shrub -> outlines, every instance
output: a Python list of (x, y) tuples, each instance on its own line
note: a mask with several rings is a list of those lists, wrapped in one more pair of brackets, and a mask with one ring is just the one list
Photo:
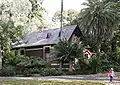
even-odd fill
[(39, 74), (40, 73), (40, 69), (38, 68), (30, 68), (29, 71), (31, 74)]
[(43, 76), (55, 76), (63, 74), (55, 69), (51, 68), (43, 68), (42, 70), (41, 68), (41, 73), (39, 73)]
[(28, 70), (27, 68), (23, 70), (22, 74), (25, 76), (27, 76), (27, 77), (32, 75), (29, 70), (29, 68)]
[(11, 76), (18, 75), (29, 76), (33, 74), (39, 74), (41, 69), (44, 68), (50, 67), (50, 64), (48, 62), (36, 57), (30, 56), (32, 57), (29, 57), (21, 55), (15, 55), (14, 52), (11, 51), (10, 50), (4, 58), (4, 66), (2, 70), (1, 71), (1, 75), (6, 76)]
[(12, 76), (16, 75), (16, 67), (11, 65), (7, 65), (3, 66), (3, 67), (0, 71), (0, 76)]

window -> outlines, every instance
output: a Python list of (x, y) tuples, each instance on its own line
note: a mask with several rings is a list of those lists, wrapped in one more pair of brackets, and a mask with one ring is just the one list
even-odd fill
[(45, 53), (50, 53), (50, 48), (48, 47), (45, 48)]
[(20, 55), (24, 55), (25, 53), (24, 49), (20, 50)]

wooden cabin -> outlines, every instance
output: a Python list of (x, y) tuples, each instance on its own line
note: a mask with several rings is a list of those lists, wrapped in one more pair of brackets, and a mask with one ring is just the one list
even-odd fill
[(73, 42), (77, 40), (75, 39), (80, 39), (82, 38), (82, 34), (78, 26), (76, 25), (70, 25), (72, 26), (67, 26), (62, 28), (61, 35), (61, 36), (59, 35), (60, 31), (60, 28), (45, 30), (41, 32), (35, 32), (29, 33), (21, 39), (15, 43), (14, 42), (13, 49), (14, 50), (18, 50), (21, 55), (32, 56), (40, 57), (41, 58), (45, 60), (47, 60), (51, 58), (50, 54), (54, 45), (58, 42), (60, 38), (65, 38), (69, 41), (71, 42), (71, 41)]

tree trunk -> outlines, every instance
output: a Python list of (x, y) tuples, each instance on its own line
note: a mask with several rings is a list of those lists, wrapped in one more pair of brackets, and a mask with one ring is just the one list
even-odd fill
[(73, 68), (72, 70), (73, 64), (71, 58), (69, 61), (69, 72), (73, 72)]
[(100, 42), (97, 46), (97, 55), (99, 58), (100, 54), (100, 51), (101, 45)]
[(59, 66), (59, 71), (62, 72), (62, 61), (60, 61)]
[(2, 56), (1, 45), (0, 46), (0, 69), (2, 69)]
[(0, 56), (0, 69), (2, 69), (2, 58)]

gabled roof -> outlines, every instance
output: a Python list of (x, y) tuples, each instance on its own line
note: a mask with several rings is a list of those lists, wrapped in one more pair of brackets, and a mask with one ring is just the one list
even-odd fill
[[(14, 45), (13, 48), (25, 47), (32, 46), (37, 46), (48, 45), (55, 44), (59, 41), (60, 37), (59, 36), (60, 28), (56, 28), (58, 29), (53, 29), (45, 30), (41, 32), (36, 32), (28, 33), (24, 38), (20, 40), (22, 43), (17, 45)], [(71, 26), (67, 26), (62, 28), (61, 37), (62, 38), (67, 38), (65, 39), (69, 40), (72, 34), (77, 26), (78, 25), (73, 25)]]

